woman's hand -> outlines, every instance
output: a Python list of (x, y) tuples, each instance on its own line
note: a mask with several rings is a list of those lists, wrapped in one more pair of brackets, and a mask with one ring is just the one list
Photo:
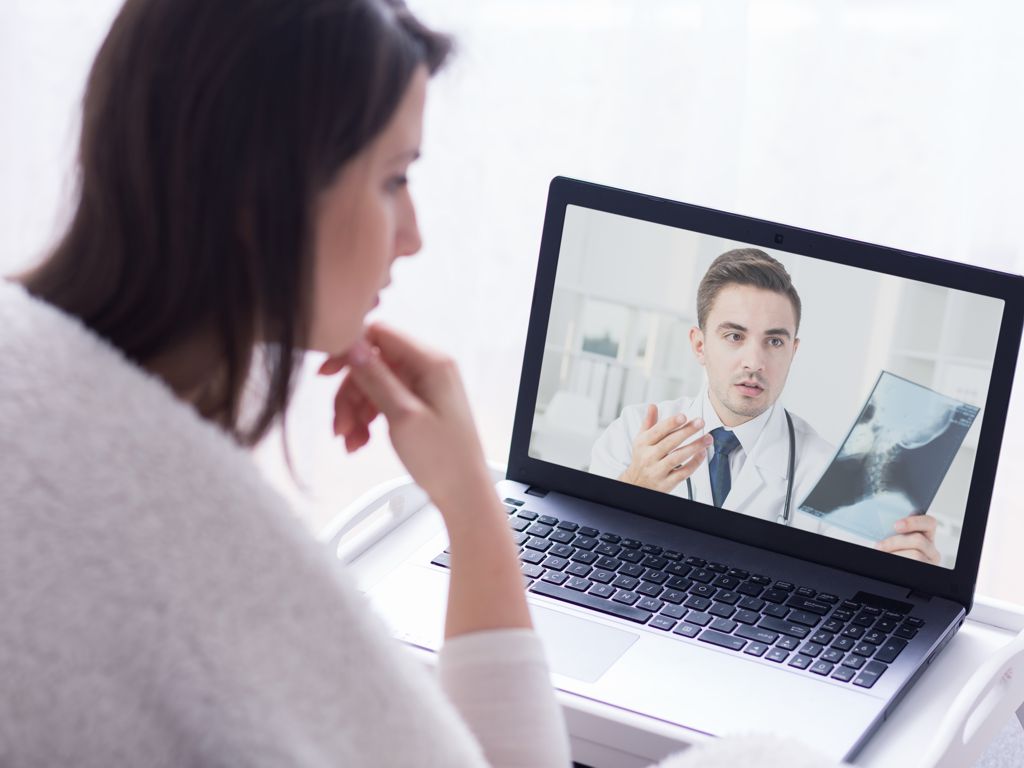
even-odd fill
[(329, 358), (320, 369), (320, 374), (329, 375), (348, 367), (348, 372), (335, 397), (334, 432), (344, 438), (348, 452), (356, 451), (369, 441), (369, 425), (382, 413), (387, 420), (391, 440), (399, 457), (416, 482), (425, 490), (442, 513), (457, 506), (460, 499), (491, 487), (483, 453), (457, 367), (453, 360), (383, 325), (375, 324), (367, 329), (364, 340), (359, 340), (346, 355)]

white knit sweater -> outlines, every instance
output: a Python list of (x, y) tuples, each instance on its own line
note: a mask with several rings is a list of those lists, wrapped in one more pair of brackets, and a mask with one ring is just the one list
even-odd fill
[(477, 633), (448, 642), (440, 655), (441, 683), (391, 639), (333, 558), (315, 543), (262, 478), (248, 455), (150, 376), (76, 321), (0, 279), (0, 766), (363, 766), (567, 765), (565, 726), (551, 688), (541, 646), (533, 633), (522, 629)]
[[(415, 662), (389, 635), (335, 560), (309, 536), (261, 476), (247, 453), (177, 398), (160, 380), (146, 373), (78, 322), (0, 278), (0, 765), (6, 766), (445, 766), (565, 766), (570, 762), (564, 721), (552, 691), (541, 644), (527, 629), (480, 632), (447, 641), (440, 654), (437, 677)], [(810, 768), (829, 765), (796, 744), (757, 737), (716, 742), (665, 760), (663, 768), (707, 768), (745, 764)]]

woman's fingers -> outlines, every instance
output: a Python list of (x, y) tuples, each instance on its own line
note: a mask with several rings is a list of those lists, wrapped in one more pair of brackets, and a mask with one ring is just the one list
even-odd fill
[(419, 410), (421, 402), (395, 374), (377, 351), (369, 348), (362, 342), (357, 342), (356, 346), (349, 352), (350, 368), (349, 375), (372, 405), (392, 421), (400, 419), (405, 415)]

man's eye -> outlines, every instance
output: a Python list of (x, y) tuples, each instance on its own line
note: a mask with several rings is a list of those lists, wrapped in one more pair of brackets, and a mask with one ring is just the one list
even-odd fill
[(769, 345), (775, 347), (783, 347), (784, 343), (781, 338), (770, 338), (768, 341)]
[(739, 333), (732, 332), (725, 335), (728, 341), (740, 341), (742, 337)]

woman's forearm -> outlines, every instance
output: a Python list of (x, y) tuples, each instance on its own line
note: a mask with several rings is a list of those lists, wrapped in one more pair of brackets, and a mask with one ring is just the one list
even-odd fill
[(532, 626), (524, 592), (522, 574), (504, 510), (492, 489), (488, 488), (486, 492), (474, 495), (474, 510), (446, 510), (450, 547), (450, 579), (445, 633), (446, 639), (481, 630), (507, 628), (528, 628)]

